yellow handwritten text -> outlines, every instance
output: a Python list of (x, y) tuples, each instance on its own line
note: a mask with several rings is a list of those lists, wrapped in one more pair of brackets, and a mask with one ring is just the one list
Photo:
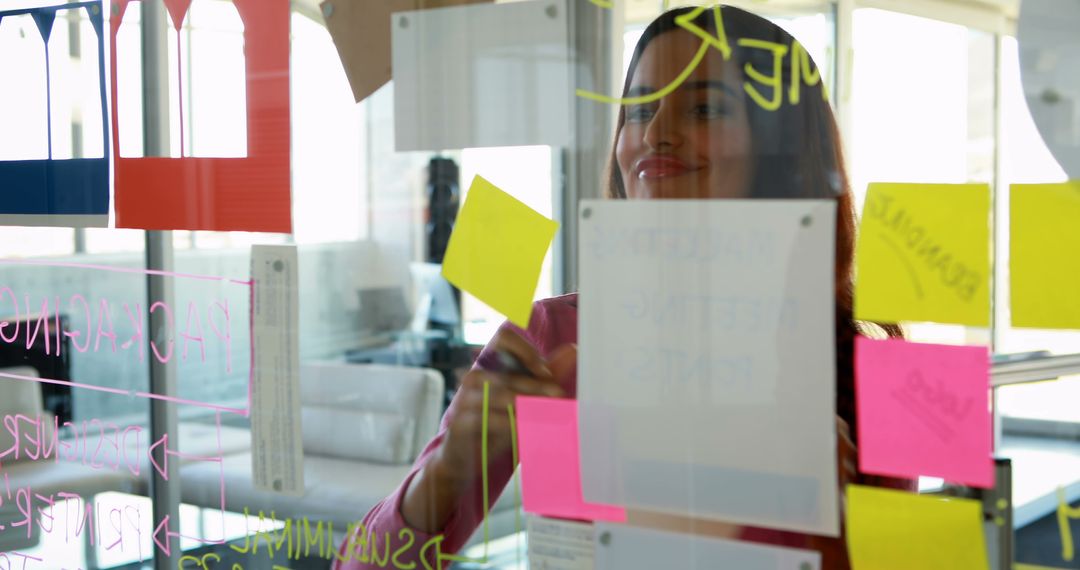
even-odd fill
[[(744, 91), (761, 108), (770, 111), (777, 111), (783, 103), (783, 60), (790, 53), (791, 82), (788, 92), (788, 100), (793, 105), (800, 103), (802, 86), (821, 85), (823, 100), (828, 100), (828, 93), (818, 69), (812, 67), (810, 55), (798, 41), (793, 41), (791, 48), (784, 44), (751, 38), (741, 38), (736, 42), (740, 48), (770, 50), (773, 56), (772, 72), (768, 75), (747, 62), (742, 70), (749, 80), (743, 82)], [(612, 97), (583, 89), (575, 90), (577, 96), (602, 103), (625, 105), (645, 104), (659, 100), (678, 89), (693, 73), (704, 59), (710, 48), (720, 51), (725, 61), (731, 60), (732, 51), (726, 35), (720, 5), (709, 8), (699, 7), (674, 19), (677, 25), (701, 39), (702, 44), (689, 63), (674, 80), (660, 89), (644, 95), (629, 97)], [(693, 22), (706, 9), (712, 9), (716, 30), (715, 36)], [(763, 94), (758, 84), (771, 90), (769, 97)], [(604, 0), (590, 0), (596, 3)]]
[(738, 39), (738, 45), (742, 47), (771, 50), (773, 54), (773, 74), (769, 76), (757, 71), (748, 61), (745, 65), (744, 71), (747, 76), (754, 80), (772, 88), (772, 98), (766, 99), (756, 87), (749, 82), (744, 82), (744, 89), (749, 96), (765, 110), (774, 111), (778, 109), (782, 103), (782, 85), (783, 77), (781, 64), (788, 51), (788, 46), (778, 43), (754, 39)]
[(789, 90), (789, 100), (792, 105), (797, 105), (800, 101), (800, 93), (803, 82), (809, 87), (821, 83), (822, 98), (828, 101), (828, 91), (821, 79), (819, 70), (811, 65), (811, 58), (802, 44), (796, 41), (792, 44), (791, 59), (791, 70), (792, 78)]
[[(180, 558), (178, 562), (178, 570), (192, 569), (207, 570), (212, 570), (215, 568), (208, 562), (212, 557), (215, 563), (220, 562), (221, 558), (218, 554), (212, 552), (204, 554), (200, 557), (193, 555), (185, 555)], [(290, 570), (288, 567), (276, 564), (272, 564), (272, 570)], [(244, 570), (242, 565), (238, 563), (233, 563), (230, 570)], [(193, 566), (188, 565), (189, 562), (194, 562)]]
[(725, 60), (730, 57), (730, 50), (723, 27), (719, 5), (713, 7), (714, 18), (717, 23), (718, 32), (716, 37), (711, 36), (701, 28), (692, 23), (692, 20), (702, 13), (707, 7), (699, 7), (692, 11), (676, 18), (676, 24), (701, 38), (703, 42), (691, 61), (686, 67), (672, 82), (660, 89), (649, 94), (635, 97), (627, 97), (615, 98), (581, 89), (576, 89), (576, 95), (583, 98), (603, 103), (626, 105), (644, 104), (656, 101), (675, 91), (694, 71), (704, 58), (711, 46), (723, 52)]
[[(309, 556), (314, 548), (319, 557), (344, 562), (354, 560), (375, 565), (381, 568), (390, 567), (400, 570), (417, 570), (417, 563), (405, 561), (417, 542), (415, 532), (408, 528), (399, 529), (395, 540), (389, 532), (381, 536), (376, 532), (367, 530), (362, 522), (350, 523), (347, 527), (348, 540), (345, 548), (338, 550), (333, 543), (333, 521), (317, 521), (312, 534), (313, 526), (309, 518), (277, 520), (273, 510), (268, 518), (261, 510), (258, 515), (259, 525), (253, 534), (249, 533), (243, 544), (231, 544), (230, 549), (241, 554), (259, 555), (260, 542), (266, 546), (262, 549), (270, 560), (283, 551), (289, 559), (296, 560)], [(441, 570), (443, 561), (448, 558), (440, 551), (444, 536), (438, 534), (420, 545), (419, 557), (422, 570)], [(220, 562), (220, 556), (210, 553), (200, 557), (185, 554), (178, 562), (178, 570), (188, 569), (215, 570), (212, 562)], [(428, 562), (430, 553), (435, 566)], [(249, 510), (245, 507), (244, 516), (249, 516)], [(272, 530), (279, 525), (280, 529)]]
[[(345, 533), (350, 537), (342, 552), (333, 546), (333, 521), (317, 521), (312, 534), (312, 524), (309, 518), (278, 520), (273, 510), (268, 517), (260, 509), (255, 534), (249, 532), (243, 545), (231, 544), (230, 548), (238, 553), (258, 555), (260, 543), (265, 544), (264, 550), (271, 559), (283, 549), (289, 559), (299, 560), (310, 555), (313, 545), (317, 550), (319, 557), (346, 562), (354, 560), (384, 568), (389, 566), (398, 570), (417, 570), (417, 563), (403, 561), (416, 545), (416, 535), (412, 529), (399, 528), (395, 542), (390, 532), (383, 534), (380, 541), (378, 532), (369, 532), (362, 522), (350, 523)], [(420, 545), (419, 560), (423, 570), (442, 570), (443, 561), (486, 563), (488, 557), (487, 544), (489, 540), (488, 518), (485, 514), (483, 523), (485, 548), (484, 557), (478, 561), (455, 555), (441, 553), (441, 546), (446, 537), (440, 533)], [(481, 445), (482, 495), (483, 504), (489, 504), (488, 461), (488, 438), (490, 386), (485, 382), (483, 394), (483, 404)], [(213, 570), (209, 561), (211, 556), (219, 563), (220, 557), (215, 554), (208, 554), (200, 558), (190, 555), (182, 557), (177, 565), (179, 570), (194, 568), (202, 570)], [(512, 451), (514, 463), (517, 463), (516, 431), (512, 432)], [(508, 405), (507, 410), (513, 431), (514, 414), (512, 406)], [(252, 515), (246, 506), (243, 511), (246, 518)], [(434, 560), (434, 568), (427, 560)], [(280, 524), (281, 529), (272, 530)], [(196, 566), (187, 566), (193, 562)]]
[(1062, 559), (1065, 561), (1072, 561), (1075, 556), (1074, 546), (1069, 521), (1071, 519), (1080, 519), (1080, 507), (1071, 507), (1067, 501), (1064, 488), (1058, 487), (1057, 492), (1059, 500), (1057, 511), (1057, 516), (1062, 545)]

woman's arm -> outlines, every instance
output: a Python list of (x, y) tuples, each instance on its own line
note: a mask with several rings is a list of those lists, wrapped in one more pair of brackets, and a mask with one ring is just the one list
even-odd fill
[(416, 474), (407, 486), (401, 506), (401, 515), (406, 524), (425, 533), (435, 533), (445, 528), (455, 510), (461, 502), (461, 498), (472, 478), (455, 471), (439, 458), (442, 451), (440, 447), (435, 455)]
[[(516, 331), (504, 326), (485, 350), (503, 349), (516, 356), (530, 372), (531, 376), (496, 374), (475, 368), (466, 375), (443, 419), (439, 434), (428, 444), (409, 475), (395, 493), (381, 502), (364, 518), (363, 527), (355, 530), (342, 546), (336, 567), (340, 570), (364, 570), (381, 566), (369, 554), (374, 549), (383, 561), (387, 535), (397, 561), (404, 565), (425, 560), (430, 567), (438, 567), (438, 552), (454, 553), (461, 548), (479, 525), (512, 476), (514, 468), (511, 451), (511, 428), (507, 409), (517, 395), (564, 396), (565, 392), (554, 379), (576, 366), (576, 351), (566, 348), (554, 351), (551, 363), (542, 358), (537, 350)], [(488, 477), (488, 505), (483, 504), (483, 472), (480, 450), (485, 420), (487, 425)], [(344, 561), (351, 544), (354, 551), (349, 562)], [(411, 548), (403, 547), (411, 541)]]
[[(514, 355), (530, 371), (528, 375), (496, 374), (476, 367), (467, 374), (446, 415), (446, 438), (408, 486), (402, 506), (402, 516), (409, 525), (427, 532), (442, 530), (461, 507), (469, 504), (463, 500), (479, 492), (483, 469), (481, 449), (485, 424), (490, 486), (493, 467), (508, 467), (505, 473), (499, 468), (494, 486), (500, 491), (515, 469), (510, 456), (512, 430), (508, 409), (518, 395), (561, 397), (566, 395), (556, 380), (555, 373), (534, 346), (513, 330), (502, 329), (486, 350), (501, 350)], [(565, 366), (562, 358), (554, 363), (560, 374)], [(499, 496), (489, 490), (489, 503)]]

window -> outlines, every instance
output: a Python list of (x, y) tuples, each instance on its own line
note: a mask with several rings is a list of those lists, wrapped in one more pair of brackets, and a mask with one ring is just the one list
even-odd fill
[(368, 233), (367, 222), (368, 164), (366, 143), (367, 103), (355, 103), (336, 50), (324, 25), (294, 12), (292, 19), (292, 47), (293, 209), (294, 237), (299, 244), (365, 239)]
[[(869, 182), (914, 182), (937, 183), (993, 182), (994, 71), (994, 36), (958, 25), (884, 10), (864, 8), (854, 10), (854, 61), (851, 112), (854, 129), (848, 142), (849, 172), (859, 211)], [(905, 327), (911, 340), (960, 344), (989, 343), (988, 331), (949, 325), (915, 323)], [(908, 41), (918, 36), (919, 42)]]
[[(998, 209), (997, 230), (1000, 244), (1009, 244), (1008, 185), (1014, 183), (1048, 183), (1065, 181), (1067, 176), (1050, 153), (1038, 132), (1027, 108), (1021, 83), (1017, 41), (1013, 38), (1005, 38), (1003, 42), (1003, 119), (1002, 140), (1003, 180), (1000, 203), (1007, 206)], [(1004, 416), (1061, 422), (1080, 423), (1080, 407), (1074, 404), (1080, 400), (1080, 375), (1055, 381), (1010, 386), (998, 390), (998, 407)], [(1080, 352), (1080, 331), (1057, 331), (1013, 328), (1010, 322), (1007, 302), (1000, 302), (998, 308), (997, 351), (1001, 353), (1015, 353), (1046, 350), (1053, 354), (1072, 354)], [(998, 299), (1008, 300), (1008, 248), (1003, 246), (997, 257), (1000, 293)]]
[(170, 89), (171, 144), (172, 156), (179, 156), (180, 134), (179, 114), (181, 99), (183, 103), (184, 156), (213, 157), (247, 157), (247, 104), (244, 47), (244, 25), (233, 3), (227, 0), (193, 0), (182, 24), (177, 43), (177, 32), (170, 26), (167, 35)]
[[(552, 148), (545, 146), (479, 148), (465, 149), (461, 154), (462, 205), (467, 195), (468, 187), (475, 175), (480, 174), (486, 179), (546, 217), (552, 217)], [(485, 344), (493, 335), (505, 318), (496, 311), (467, 293), (462, 294), (462, 308), (465, 340), (470, 343)], [(550, 248), (544, 261), (534, 299), (551, 297), (553, 289), (552, 264), (552, 252)]]
[[(360, 290), (409, 288), (409, 262), (424, 259), (424, 169), (433, 154), (395, 151), (392, 84), (356, 104), (335, 47), (311, 0), (302, 0), (291, 16), (291, 102), (293, 234), (174, 231), (175, 272), (237, 279), (233, 282), (177, 278), (174, 331), (179, 397), (230, 407), (246, 401), (250, 368), (249, 292), (245, 283), (252, 244), (291, 243), (299, 244), (301, 312), (297, 326), (302, 363), (339, 358), (366, 340)], [(995, 345), (998, 353), (1044, 350), (1054, 354), (1080, 353), (1080, 332), (1015, 329), (1008, 320), (1008, 185), (1014, 182), (1054, 182), (1066, 178), (1029, 120), (1019, 78), (1016, 43), (950, 14), (937, 17), (938, 6), (965, 4), (963, 0), (921, 3), (925, 17), (884, 10), (893, 0), (822, 2), (811, 0), (747, 0), (735, 3), (771, 19), (789, 30), (813, 55), (839, 114), (845, 116), (848, 168), (859, 206), (869, 182), (986, 182), (997, 191), (996, 325), (993, 330), (923, 323), (907, 328), (914, 341)], [(69, 352), (73, 380), (120, 392), (74, 390), (74, 419), (112, 421), (122, 426), (148, 426), (147, 399), (131, 397), (125, 391), (149, 386), (147, 362), (127, 353), (118, 362), (101, 330), (98, 299), (111, 299), (118, 345), (131, 336), (138, 323), (128, 321), (119, 303), (146, 304), (145, 275), (76, 267), (19, 268), (17, 258), (63, 256), (57, 260), (135, 270), (143, 266), (146, 233), (140, 230), (0, 227), (0, 277), (37, 309), (41, 298), (58, 299), (76, 328), (95, 335), (102, 348)], [(54, 96), (51, 132), (44, 127), (44, 62), (33, 20), (20, 17), (0, 19), (0, 160), (44, 156), (51, 136), (57, 158), (101, 155), (102, 126), (96, 118), (96, 44), (88, 20), (73, 12), (59, 16), (49, 46), (53, 80), (95, 95), (84, 97)], [(230, 0), (194, 0), (179, 32), (168, 29), (170, 156), (241, 157), (247, 155), (244, 23)], [(285, 527), (282, 523), (237, 513), (262, 507), (250, 481), (252, 440), (248, 418), (227, 413), (218, 427), (213, 408), (173, 403), (181, 422), (175, 460), (184, 466), (185, 501), (202, 492), (200, 507), (185, 505), (171, 530), (184, 536), (174, 544), (190, 552), (199, 539), (259, 539), (253, 532)], [(1047, 496), (1047, 485), (1071, 485), (1076, 498), (1075, 442), (1059, 435), (1080, 431), (1080, 376), (997, 389), (996, 410), (1008, 419), (998, 450), (1014, 458), (1016, 504)], [(306, 434), (308, 485), (356, 484), (375, 502), (383, 490), (363, 477), (400, 466), (341, 463), (418, 447), (416, 412), (369, 410), (348, 418), (329, 411), (338, 401), (364, 398), (376, 383), (338, 392), (345, 377), (319, 378), (336, 390), (329, 399), (307, 408), (304, 419), (325, 419), (324, 428)], [(149, 498), (115, 491), (123, 483), (148, 493), (145, 461), (141, 480), (114, 483), (110, 472), (88, 472), (108, 487), (87, 499), (97, 513), (98, 544), (59, 542), (60, 525), (28, 552), (49, 556), (41, 566), (94, 567), (125, 565), (156, 554)], [(459, 165), (462, 204), (477, 173), (550, 218), (562, 177), (558, 147), (525, 146), (445, 150)], [(130, 2), (119, 42), (120, 149), (123, 156), (143, 155), (140, 25), (142, 2)], [(626, 28), (607, 40), (622, 45), (622, 60), (611, 63), (625, 70), (645, 23), (660, 12), (660, 3), (614, 2), (625, 14)], [(467, 343), (486, 344), (505, 317), (470, 295), (463, 294), (462, 320)], [(395, 443), (342, 439), (343, 426), (369, 425), (387, 418)], [(142, 544), (109, 549), (115, 506)], [(395, 404), (412, 397), (393, 392), (405, 383), (380, 377), (376, 396)], [(313, 497), (276, 511), (297, 531)], [(544, 260), (535, 299), (553, 295), (552, 251)], [(1034, 446), (1014, 428), (1028, 421), (1053, 425)], [(334, 522), (339, 530), (362, 514), (339, 500)], [(229, 350), (217, 330), (227, 305), (232, 324)], [(259, 555), (203, 544), (247, 564)], [(89, 314), (67, 303), (77, 291), (87, 295)], [(840, 100), (836, 77), (850, 81), (851, 99)], [(837, 23), (849, 17), (851, 38), (837, 38)], [(309, 521), (321, 540), (326, 513)], [(1050, 448), (1066, 460), (1043, 461), (1040, 455)], [(268, 548), (281, 561), (279, 534)], [(55, 510), (79, 512), (75, 499)], [(228, 492), (228, 514), (215, 508)], [(187, 338), (181, 332), (204, 336), (208, 345)], [(194, 303), (197, 323), (185, 325)], [(836, 56), (851, 47), (852, 61)]]

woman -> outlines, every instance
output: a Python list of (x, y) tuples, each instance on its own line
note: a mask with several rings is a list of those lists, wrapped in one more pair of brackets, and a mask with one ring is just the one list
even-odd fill
[[(816, 76), (817, 69), (789, 34), (766, 20), (739, 9), (723, 7), (722, 20), (731, 54), (710, 46), (692, 72), (674, 90), (660, 98), (644, 97), (674, 83), (702, 48), (703, 40), (675, 20), (691, 8), (669, 11), (650, 24), (637, 43), (622, 96), (657, 100), (628, 103), (620, 108), (609, 172), (608, 196), (613, 199), (686, 198), (831, 198), (838, 202), (835, 282), (840, 481), (906, 487), (906, 482), (874, 479), (854, 473), (854, 446), (847, 427), (854, 424), (853, 341), (861, 326), (852, 319), (852, 274), (855, 216), (835, 122), (819, 82), (805, 81)], [(389, 557), (386, 536), (395, 544), (391, 565), (400, 567), (416, 560), (436, 568), (436, 551), (456, 553), (478, 527), (490, 506), (482, 504), (479, 452), (485, 383), (489, 383), (489, 502), (494, 503), (514, 471), (510, 448), (510, 426), (505, 410), (517, 395), (575, 396), (577, 295), (568, 295), (536, 302), (528, 331), (506, 323), (479, 358), (488, 359), (496, 346), (517, 355), (531, 375), (492, 374), (476, 367), (468, 373), (445, 416), (439, 434), (431, 441), (397, 491), (374, 508), (364, 519), (366, 535), (342, 546), (342, 552), (363, 550), (368, 562), (346, 562), (338, 568), (373, 568)], [(693, 522), (693, 528), (711, 527), (718, 533), (751, 540), (820, 549), (825, 568), (847, 568), (843, 540)], [(762, 43), (737, 41), (745, 37), (787, 47), (782, 63), (783, 82), (771, 94), (760, 78), (779, 61), (776, 50), (762, 49)], [(691, 22), (713, 38), (719, 37), (713, 10), (704, 10)], [(792, 95), (793, 67), (805, 64), (798, 72), (799, 102)], [(782, 105), (771, 111), (761, 101), (782, 94)], [(641, 515), (637, 520), (669, 526), (679, 523)], [(899, 328), (883, 327), (889, 336), (900, 336)], [(400, 540), (408, 536), (410, 549)], [(748, 65), (759, 72), (750, 76)]]

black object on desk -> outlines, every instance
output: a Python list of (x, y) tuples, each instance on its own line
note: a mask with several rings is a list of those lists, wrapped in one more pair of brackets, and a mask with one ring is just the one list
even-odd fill
[[(27, 341), (32, 329), (38, 324), (37, 318), (27, 316), (18, 321), (16, 338), (11, 342), (0, 342), (0, 368), (30, 366), (36, 370), (39, 377), (55, 380), (71, 381), (70, 364), (71, 345), (69, 337), (54, 330), (54, 317), (47, 319), (34, 338), (34, 342), (27, 349)], [(70, 386), (39, 382), (42, 395), (43, 408), (56, 416), (60, 422), (71, 421), (73, 413), (72, 395)], [(59, 318), (61, 331), (69, 330), (67, 317), (61, 314)], [(46, 352), (45, 337), (49, 337), (50, 350)], [(10, 320), (11, 325), (15, 325), (16, 320)], [(61, 345), (56, 347), (57, 337)]]

